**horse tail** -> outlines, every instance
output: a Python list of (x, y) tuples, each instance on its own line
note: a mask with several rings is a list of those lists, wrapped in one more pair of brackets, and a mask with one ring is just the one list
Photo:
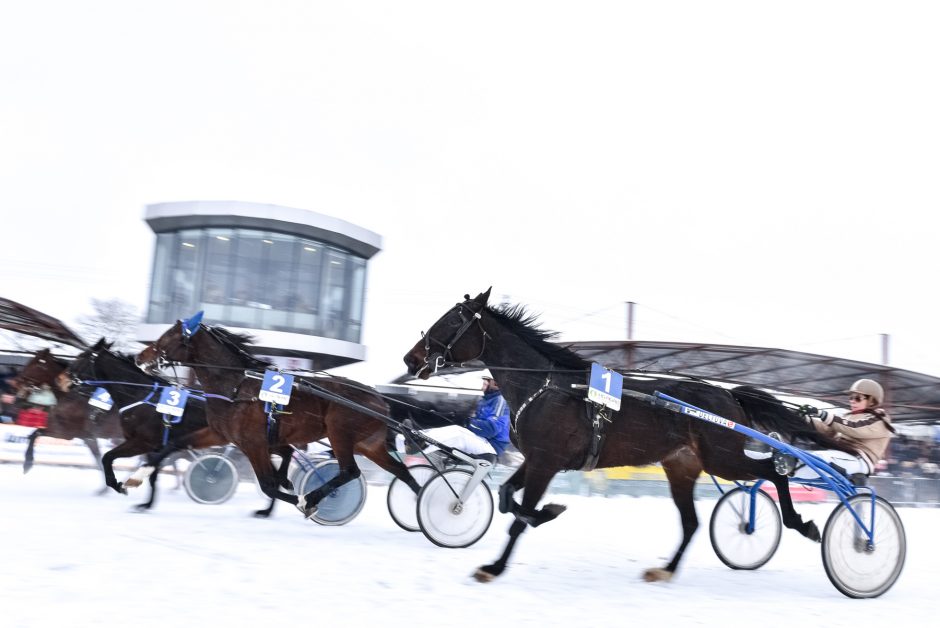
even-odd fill
[(843, 442), (838, 441), (817, 431), (794, 409), (764, 390), (751, 386), (743, 385), (730, 389), (730, 393), (743, 409), (753, 428), (764, 433), (775, 431), (782, 435), (783, 439), (803, 448), (828, 449), (836, 449), (858, 455), (856, 451)]

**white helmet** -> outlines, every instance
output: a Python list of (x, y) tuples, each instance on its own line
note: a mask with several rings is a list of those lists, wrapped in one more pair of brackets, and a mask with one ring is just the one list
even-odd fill
[(869, 396), (874, 399), (877, 404), (883, 403), (884, 397), (884, 391), (881, 385), (876, 381), (869, 379), (860, 379), (853, 383), (848, 392), (854, 392)]

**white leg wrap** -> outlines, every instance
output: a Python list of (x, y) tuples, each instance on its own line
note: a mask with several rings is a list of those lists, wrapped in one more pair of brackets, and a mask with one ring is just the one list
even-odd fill
[(136, 487), (142, 484), (156, 469), (152, 466), (142, 466), (135, 471), (124, 483), (124, 487)]

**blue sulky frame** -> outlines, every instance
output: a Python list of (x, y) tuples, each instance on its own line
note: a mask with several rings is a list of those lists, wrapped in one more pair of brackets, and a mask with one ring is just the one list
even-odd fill
[[(784, 453), (795, 457), (818, 474), (819, 478), (809, 479), (790, 479), (791, 482), (833, 492), (852, 515), (856, 522), (867, 538), (868, 549), (874, 549), (875, 507), (876, 494), (872, 487), (856, 487), (845, 476), (834, 469), (825, 461), (809, 452), (792, 446), (753, 429), (717, 415), (655, 390), (653, 394), (655, 405), (724, 427), (760, 441)], [(868, 492), (872, 504), (870, 521), (866, 525), (849, 503), (849, 499), (859, 494), (859, 488)], [(754, 529), (756, 501), (753, 497), (765, 480), (759, 480), (749, 485), (736, 483), (742, 488), (750, 493), (750, 512), (746, 531), (749, 535)], [(717, 482), (719, 491), (724, 492)]]

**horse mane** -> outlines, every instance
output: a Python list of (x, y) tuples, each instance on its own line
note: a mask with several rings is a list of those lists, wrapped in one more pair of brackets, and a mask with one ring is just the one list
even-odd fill
[(252, 336), (245, 334), (239, 334), (219, 326), (212, 326), (204, 325), (204, 327), (213, 337), (242, 359), (244, 366), (255, 368), (265, 368), (271, 366), (270, 362), (259, 358), (251, 354), (248, 350), (247, 346), (255, 340)]
[(589, 369), (589, 363), (567, 346), (558, 344), (554, 340), (558, 337), (558, 332), (541, 329), (538, 325), (537, 316), (529, 313), (525, 306), (518, 304), (514, 305), (503, 304), (496, 306), (487, 306), (487, 311), (502, 324), (519, 337), (528, 345), (559, 366), (572, 369)]

